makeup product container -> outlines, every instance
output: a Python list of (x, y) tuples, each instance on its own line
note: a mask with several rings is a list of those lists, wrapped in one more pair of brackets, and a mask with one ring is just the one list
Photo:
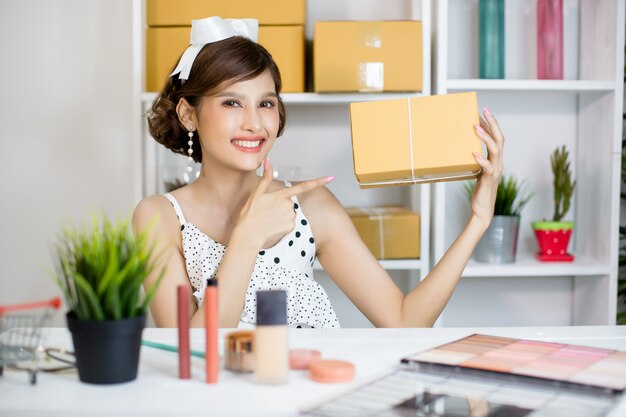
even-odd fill
[(178, 347), (179, 361), (179, 379), (191, 379), (190, 343), (189, 314), (189, 309), (190, 289), (188, 285), (179, 285), (177, 288), (177, 302), (178, 312), (177, 316), (178, 328)]
[(307, 349), (291, 349), (289, 352), (289, 361), (290, 369), (295, 370), (302, 370), (309, 369), (311, 363), (321, 359), (321, 352), (317, 350)]
[(204, 306), (205, 312), (205, 334), (206, 356), (205, 360), (206, 376), (207, 383), (218, 383), (219, 364), (218, 341), (218, 283), (216, 278), (211, 278), (207, 280), (207, 286), (205, 290)]
[(353, 379), (355, 375), (355, 368), (353, 364), (347, 361), (335, 360), (318, 360), (310, 363), (310, 378), (314, 381), (324, 383), (338, 383), (347, 382)]
[(288, 343), (287, 308), (287, 293), (281, 289), (274, 291), (257, 291), (257, 324), (255, 332), (255, 382), (261, 384), (283, 384), (287, 382), (289, 365)]
[(225, 337), (224, 350), (225, 348), (225, 368), (231, 371), (244, 373), (254, 371), (254, 332), (250, 330), (242, 330), (228, 333)]

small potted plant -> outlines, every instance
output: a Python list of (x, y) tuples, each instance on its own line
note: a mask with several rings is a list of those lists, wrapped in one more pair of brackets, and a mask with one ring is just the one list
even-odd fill
[(113, 224), (104, 215), (102, 219), (94, 218), (92, 226), (88, 228), (67, 228), (62, 231), (56, 244), (57, 272), (51, 274), (61, 290), (69, 310), (67, 314), (67, 323), (72, 337), (80, 381), (89, 383), (108, 384), (135, 380), (137, 374), (142, 331), (145, 326), (147, 309), (155, 293), (164, 271), (162, 270), (152, 285), (142, 290), (145, 280), (157, 267), (150, 261), (152, 248), (145, 233), (134, 236), (127, 220)]
[(573, 221), (563, 221), (570, 208), (571, 200), (576, 184), (572, 177), (568, 151), (565, 145), (560, 148), (555, 149), (551, 156), (551, 167), (553, 175), (553, 187), (554, 213), (551, 221), (546, 220), (533, 222), (532, 225), (539, 247), (537, 258), (542, 261), (562, 261), (569, 262), (573, 261), (574, 256), (568, 253), (567, 250), (573, 229), (574, 225)]
[[(499, 264), (515, 262), (521, 212), (530, 199), (532, 195), (524, 191), (523, 183), (519, 182), (513, 175), (503, 175), (499, 181), (494, 208), (494, 216), (487, 230), (478, 244), (474, 252), (474, 259), (479, 262)], [(475, 184), (467, 185), (466, 189), (470, 198)]]

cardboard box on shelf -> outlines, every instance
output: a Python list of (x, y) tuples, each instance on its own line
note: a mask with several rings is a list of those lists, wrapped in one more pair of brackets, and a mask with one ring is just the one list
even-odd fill
[[(258, 40), (272, 55), (280, 70), (283, 84), (282, 92), (304, 92), (304, 27), (300, 25), (293, 26), (260, 26)], [(148, 28), (146, 35), (146, 91), (160, 91), (165, 81), (177, 63), (180, 56), (189, 45), (190, 26), (185, 27), (162, 27)]]
[(351, 126), (354, 169), (356, 179), (361, 188), (379, 187), (427, 182), (460, 180), (475, 178), (480, 172), (480, 168), (471, 152), (483, 153), (483, 146), (476, 134), (474, 126), (479, 123), (477, 99), (475, 92), (444, 95), (355, 103), (350, 103), (350, 120)]
[(301, 25), (297, 26), (261, 26), (259, 29), (259, 35), (258, 42), (268, 50), (277, 64), (281, 73), (282, 83), (282, 92), (304, 92), (305, 88), (305, 43), (304, 26)]
[(352, 207), (346, 209), (354, 225), (363, 241), (377, 259), (412, 259), (420, 257), (420, 215), (404, 207), (400, 206), (379, 206), (381, 207), (366, 208)]
[(314, 90), (319, 92), (422, 91), (422, 23), (418, 21), (319, 21), (315, 23), (313, 48)]
[(219, 16), (223, 18), (253, 18), (258, 19), (260, 25), (304, 25), (306, 13), (306, 0), (229, 0), (225, 1), (213, 0), (147, 0), (146, 9), (148, 26), (186, 26), (191, 25), (191, 20), (201, 19), (212, 16)]

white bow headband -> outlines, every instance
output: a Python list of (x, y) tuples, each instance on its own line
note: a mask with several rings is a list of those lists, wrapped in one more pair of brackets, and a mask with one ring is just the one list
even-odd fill
[(180, 73), (178, 78), (184, 81), (188, 79), (193, 62), (204, 45), (236, 36), (241, 36), (257, 42), (258, 28), (258, 21), (255, 19), (223, 19), (217, 16), (211, 17), (199, 20), (192, 20), (192, 26), (190, 38), (190, 45), (185, 51), (181, 57), (177, 66), (170, 76)]

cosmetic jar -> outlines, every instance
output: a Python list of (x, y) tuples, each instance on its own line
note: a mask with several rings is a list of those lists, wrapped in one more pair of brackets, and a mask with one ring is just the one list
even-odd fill
[(321, 352), (317, 350), (307, 349), (291, 349), (289, 352), (289, 363), (290, 369), (297, 370), (302, 370), (309, 369), (310, 365), (313, 361), (321, 360)]
[(338, 383), (347, 382), (353, 379), (355, 375), (355, 368), (353, 364), (347, 361), (335, 360), (321, 360), (314, 361), (310, 363), (310, 378), (314, 381), (324, 383)]
[(240, 330), (226, 334), (224, 346), (225, 368), (231, 371), (244, 373), (254, 371), (254, 332), (250, 330)]

